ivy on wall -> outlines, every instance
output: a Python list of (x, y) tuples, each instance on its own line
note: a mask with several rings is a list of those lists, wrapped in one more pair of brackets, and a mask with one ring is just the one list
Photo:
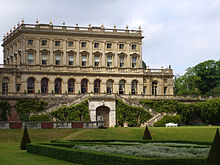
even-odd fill
[(29, 121), (29, 117), (30, 113), (35, 112), (40, 112), (47, 108), (47, 102), (43, 100), (35, 99), (19, 99), (16, 104), (16, 109), (19, 115), (21, 121)]
[(88, 100), (86, 100), (76, 105), (69, 107), (62, 107), (58, 108), (56, 111), (49, 113), (53, 116), (58, 119), (62, 121), (90, 121), (90, 118), (88, 106)]
[(116, 113), (117, 111), (117, 124), (121, 126), (123, 126), (125, 122), (128, 123), (128, 126), (134, 126), (132, 127), (139, 126), (145, 122), (151, 118), (152, 118), (152, 115), (144, 109), (143, 108), (131, 106), (124, 103), (120, 100), (117, 100)]
[(0, 102), (0, 107), (1, 115), (0, 120), (3, 121), (7, 121), (8, 119), (8, 115), (10, 115), (10, 111), (11, 107), (9, 103), (7, 102)]
[(48, 121), (53, 121), (45, 114), (41, 114), (43, 115), (35, 115), (31, 116), (29, 121), (35, 122)]

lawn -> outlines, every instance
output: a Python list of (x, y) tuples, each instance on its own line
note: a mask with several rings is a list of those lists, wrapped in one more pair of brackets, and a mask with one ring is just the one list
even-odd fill
[[(144, 128), (123, 128), (117, 127), (119, 128), (97, 129), (41, 129), (43, 130), (36, 129), (28, 130), (30, 138), (32, 142), (48, 142), (55, 139), (59, 140), (82, 139), (104, 139), (127, 140), (141, 140), (144, 132)], [(47, 165), (51, 164), (55, 165), (62, 164), (66, 165), (71, 163), (55, 159), (33, 154), (28, 153), (19, 149), (19, 144), (22, 137), (23, 130), (0, 130), (0, 160), (1, 164), (8, 165), (42, 165)], [(220, 128), (220, 127), (179, 127), (175, 128), (155, 127), (150, 127), (149, 129), (154, 140), (178, 140), (193, 141), (208, 142), (212, 142), (216, 131), (216, 128)]]

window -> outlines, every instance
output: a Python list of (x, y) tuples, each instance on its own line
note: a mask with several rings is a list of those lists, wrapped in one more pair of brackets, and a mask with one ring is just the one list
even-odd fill
[(144, 86), (143, 89), (143, 93), (146, 94), (146, 86)]
[(95, 80), (94, 83), (94, 93), (99, 94), (100, 92), (100, 80)]
[(124, 67), (124, 57), (120, 57), (120, 67)]
[(47, 55), (46, 54), (42, 54), (41, 61), (42, 59), (42, 65), (47, 65)]
[(94, 64), (95, 66), (99, 66), (99, 56), (94, 56)]
[(107, 43), (107, 49), (111, 49), (112, 44), (111, 43)]
[(137, 58), (136, 57), (132, 57), (132, 67), (136, 67), (136, 60)]
[(82, 42), (81, 45), (81, 47), (86, 47), (86, 42)]
[(107, 56), (107, 67), (111, 67), (112, 65), (112, 56)]
[(71, 41), (68, 42), (68, 47), (73, 47), (73, 42)]
[(132, 50), (136, 50), (136, 44), (132, 44)]
[(27, 93), (34, 93), (35, 91), (35, 82), (34, 78), (28, 78), (27, 83)]
[(55, 89), (53, 90), (55, 90), (55, 94), (61, 94), (62, 92), (62, 80), (59, 78), (58, 77), (55, 81), (55, 87), (54, 85)]
[(33, 45), (33, 40), (28, 40), (28, 45), (31, 46)]
[(86, 66), (87, 64), (87, 56), (82, 56), (82, 66)]
[(19, 92), (20, 90), (21, 84), (16, 84), (16, 91)]
[(157, 83), (158, 82), (154, 81), (152, 83), (152, 95), (157, 96)]
[(42, 46), (47, 46), (47, 40), (42, 40)]
[(124, 94), (125, 92), (125, 80), (120, 80), (119, 85), (119, 94)]
[(69, 79), (68, 84), (68, 93), (70, 94), (74, 93), (74, 81), (75, 83), (74, 79)]
[(164, 87), (164, 95), (168, 94), (167, 93), (167, 87)]
[(69, 55), (69, 65), (73, 66), (74, 64), (74, 56), (73, 55)]
[(55, 46), (60, 46), (60, 41), (55, 41)]
[(28, 56), (28, 64), (30, 65), (34, 63), (34, 55), (31, 53), (29, 53)]
[(135, 79), (133, 82), (132, 80), (131, 89), (131, 94), (133, 95), (137, 94), (137, 81)]
[(43, 94), (47, 94), (48, 92), (48, 81), (50, 81), (46, 78), (43, 78), (41, 81), (41, 93)]
[(6, 78), (2, 80), (2, 93), (3, 95), (8, 94), (9, 88), (9, 80), (10, 79)]
[(55, 57), (55, 65), (60, 65), (61, 63), (61, 55), (60, 54), (56, 54)]
[(99, 43), (94, 43), (94, 48), (99, 48)]
[(124, 44), (119, 44), (119, 49), (124, 49)]
[(108, 80), (107, 83), (107, 93), (110, 94), (113, 92), (113, 80)]
[(88, 80), (87, 79), (83, 79), (81, 82), (81, 93), (84, 94), (88, 92), (88, 88), (87, 90), (88, 84)]

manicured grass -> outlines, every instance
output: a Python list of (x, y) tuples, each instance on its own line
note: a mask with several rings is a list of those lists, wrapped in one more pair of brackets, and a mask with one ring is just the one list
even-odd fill
[(73, 163), (65, 161), (59, 160), (52, 158), (47, 157), (39, 155), (27, 153), (26, 151), (22, 150), (19, 149), (19, 144), (17, 143), (0, 143), (0, 164), (3, 165), (62, 165), (74, 165)]

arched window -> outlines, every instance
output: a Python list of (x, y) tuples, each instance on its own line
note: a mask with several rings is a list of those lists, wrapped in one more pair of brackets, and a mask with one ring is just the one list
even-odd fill
[(119, 85), (119, 94), (124, 94), (125, 92), (125, 80), (120, 80)]
[(2, 81), (2, 94), (4, 95), (8, 94), (9, 88), (9, 79), (8, 78), (4, 78)]
[(43, 94), (47, 94), (48, 92), (48, 80), (49, 82), (48, 78), (43, 78), (41, 81), (41, 93)]
[(88, 92), (88, 88), (87, 90), (88, 86), (88, 80), (87, 79), (83, 79), (81, 82), (81, 93), (85, 94), (86, 93)]
[(113, 92), (113, 80), (108, 80), (107, 83), (107, 93), (110, 94)]
[(69, 94), (73, 94), (75, 92), (74, 87), (75, 82), (74, 79), (69, 79), (68, 82), (68, 92)]
[(55, 89), (55, 94), (61, 94), (62, 92), (62, 79), (58, 78), (56, 79), (55, 80), (55, 87), (54, 85)]
[(139, 83), (135, 80), (133, 80), (131, 84), (131, 94), (133, 95), (137, 94), (137, 83)]
[(157, 84), (159, 84), (155, 81), (153, 81), (152, 84), (152, 95), (156, 96), (157, 94)]
[(31, 77), (32, 78), (28, 78), (27, 83), (27, 93), (35, 93), (35, 79)]
[(100, 80), (98, 79), (94, 81), (94, 93), (95, 93), (99, 94), (100, 92)]

